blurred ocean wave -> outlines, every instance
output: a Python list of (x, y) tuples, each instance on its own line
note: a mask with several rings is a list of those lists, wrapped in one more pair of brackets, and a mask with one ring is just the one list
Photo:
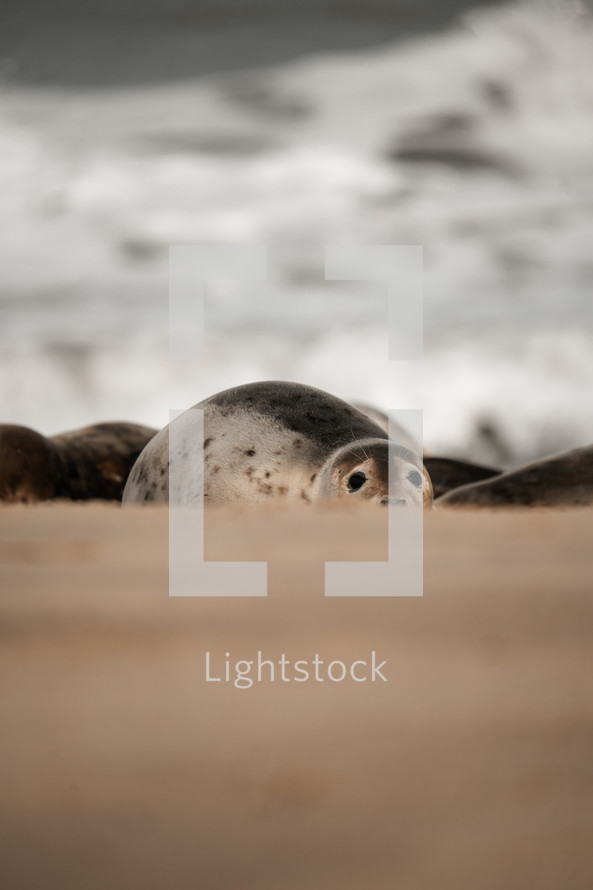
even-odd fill
[[(468, 14), (462, 26), (391, 47), (308, 59), (242, 74), (107, 90), (6, 88), (0, 97), (0, 386), (1, 421), (28, 423), (48, 433), (102, 419), (129, 419), (163, 426), (170, 407), (183, 407), (226, 386), (264, 377), (297, 379), (385, 407), (424, 407), (428, 448), (508, 464), (593, 440), (593, 314), (591, 291), (593, 276), (593, 24), (585, 5), (534, 1)], [(206, 303), (210, 355), (199, 369), (167, 362), (167, 250), (169, 243), (266, 243), (270, 252), (270, 280), (260, 286), (213, 285)], [(385, 297), (378, 286), (338, 286), (323, 282), (322, 246), (334, 242), (423, 244), (425, 248), (425, 358), (421, 368), (386, 362)]]

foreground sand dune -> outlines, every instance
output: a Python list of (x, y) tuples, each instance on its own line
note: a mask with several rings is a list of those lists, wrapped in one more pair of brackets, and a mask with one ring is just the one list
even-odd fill
[[(252, 514), (220, 512), (208, 519), (207, 555), (215, 560), (229, 556), (229, 538), (236, 558), (263, 558), (273, 552), (268, 599), (170, 599), (167, 594), (167, 513), (159, 509), (126, 511), (95, 504), (0, 508), (0, 611), (3, 715), (0, 822), (2, 885), (8, 888), (203, 888), (207, 890), (394, 890), (513, 890), (588, 890), (593, 884), (593, 541), (589, 510), (435, 513), (425, 517), (425, 596), (421, 599), (323, 599), (321, 562), (360, 547), (355, 558), (385, 557), (384, 515), (371, 511), (295, 510)], [(267, 657), (359, 659), (374, 650), (387, 662), (388, 683), (263, 683), (247, 690), (205, 681), (204, 652), (250, 659), (261, 649)]]

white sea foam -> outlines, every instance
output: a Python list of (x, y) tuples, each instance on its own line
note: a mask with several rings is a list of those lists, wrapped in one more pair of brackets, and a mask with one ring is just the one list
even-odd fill
[[(593, 312), (591, 300), (593, 224), (593, 25), (577, 4), (537, 2), (472, 14), (460, 29), (385, 50), (314, 59), (247, 76), (108, 93), (39, 95), (6, 92), (0, 100), (0, 389), (1, 421), (26, 423), (48, 432), (115, 417), (163, 425), (170, 407), (184, 407), (223, 387), (260, 378), (296, 379), (386, 407), (423, 406), (428, 447), (508, 463), (593, 439)], [(265, 286), (213, 286), (206, 304), (210, 356), (202, 366), (172, 365), (167, 360), (167, 246), (174, 242), (266, 243), (270, 249), (270, 280)], [(425, 244), (426, 346), (422, 368), (385, 362), (384, 298), (379, 286), (338, 286), (322, 282), (322, 252), (325, 242)]]

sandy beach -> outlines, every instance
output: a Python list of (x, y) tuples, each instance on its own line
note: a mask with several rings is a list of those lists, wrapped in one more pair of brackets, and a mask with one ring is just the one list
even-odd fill
[[(0, 890), (591, 890), (593, 886), (593, 261), (593, 0), (240, 0), (56, 0), (3, 3), (0, 32), (0, 697)], [(178, 507), (206, 503), (202, 585), (214, 590), (216, 563), (267, 563), (267, 596), (244, 595), (263, 581), (263, 566), (225, 565), (235, 596), (170, 596), (168, 496)], [(206, 403), (206, 421), (162, 433), (175, 414)], [(171, 576), (187, 593), (195, 582), (193, 560), (173, 559)], [(201, 544), (201, 516), (172, 539)], [(382, 431), (355, 414), (355, 405), (382, 421)], [(317, 403), (295, 386), (322, 389)], [(426, 495), (422, 538), (419, 504)]]
[[(205, 554), (211, 559), (235, 558), (270, 559), (268, 598), (168, 598), (168, 511), (90, 504), (0, 508), (0, 610), (3, 714), (0, 846), (6, 888), (186, 888), (259, 890), (397, 888), (409, 890), (522, 888), (586, 890), (592, 885), (593, 599), (593, 552), (589, 510), (476, 512), (440, 510), (425, 516), (424, 598), (323, 598), (323, 559), (345, 558), (345, 542), (357, 539), (356, 558), (383, 559), (386, 548), (384, 511), (294, 509), (246, 513), (220, 510), (209, 515)], [(242, 690), (230, 683), (205, 681), (205, 652), (219, 671), (225, 659), (254, 659), (260, 649), (266, 658), (365, 660), (373, 650), (385, 664), (386, 682), (261, 682)]]

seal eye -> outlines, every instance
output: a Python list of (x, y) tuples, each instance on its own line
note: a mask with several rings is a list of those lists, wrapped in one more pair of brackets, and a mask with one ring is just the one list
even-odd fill
[(365, 474), (362, 472), (356, 472), (351, 475), (348, 481), (348, 487), (351, 492), (359, 490), (364, 484), (367, 480)]
[(408, 474), (408, 479), (413, 485), (417, 487), (421, 487), (423, 482), (422, 475), (417, 471), (413, 471)]

